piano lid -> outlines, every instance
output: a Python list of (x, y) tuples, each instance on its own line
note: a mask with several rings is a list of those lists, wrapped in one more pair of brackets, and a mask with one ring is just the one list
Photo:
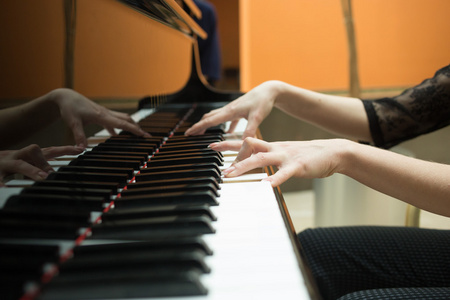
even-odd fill
[(118, 1), (159, 22), (186, 34), (190, 35), (195, 34), (203, 39), (207, 39), (207, 34), (174, 0), (118, 0)]

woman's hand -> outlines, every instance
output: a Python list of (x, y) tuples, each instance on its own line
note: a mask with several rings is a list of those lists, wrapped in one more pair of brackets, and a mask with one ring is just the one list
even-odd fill
[(75, 155), (80, 154), (83, 150), (82, 148), (73, 146), (64, 146), (44, 148), (42, 149), (37, 145), (30, 145), (19, 150), (12, 150), (0, 151), (0, 186), (3, 186), (2, 182), (5, 176), (12, 174), (21, 174), (33, 180), (44, 180), (53, 170), (47, 161), (52, 158), (64, 155)]
[(55, 101), (59, 108), (61, 117), (71, 129), (74, 135), (76, 145), (86, 148), (87, 142), (83, 128), (85, 125), (94, 123), (103, 126), (110, 134), (115, 135), (114, 128), (118, 128), (132, 133), (138, 136), (151, 136), (142, 130), (132, 119), (128, 114), (123, 113), (110, 110), (92, 101), (80, 94), (70, 89), (59, 89), (52, 91)]
[(260, 85), (249, 92), (221, 108), (213, 110), (203, 116), (201, 120), (186, 131), (185, 135), (199, 135), (204, 133), (206, 129), (228, 121), (232, 121), (228, 132), (233, 132), (238, 122), (242, 118), (248, 119), (248, 123), (243, 135), (243, 140), (247, 137), (254, 137), (258, 127), (264, 119), (268, 116), (271, 111), (277, 96), (276, 91), (277, 82), (269, 81)]
[(279, 169), (275, 174), (265, 179), (271, 182), (273, 187), (280, 185), (291, 177), (314, 178), (322, 178), (330, 176), (338, 171), (341, 150), (346, 148), (347, 144), (352, 142), (340, 139), (320, 140), (293, 142), (274, 142), (270, 143), (254, 138), (247, 138), (243, 141), (237, 142), (226, 142), (214, 143), (210, 145), (211, 149), (218, 151), (230, 150), (239, 151), (237, 157), (231, 166), (222, 173), (227, 177), (235, 177), (253, 169), (268, 166), (275, 166)]

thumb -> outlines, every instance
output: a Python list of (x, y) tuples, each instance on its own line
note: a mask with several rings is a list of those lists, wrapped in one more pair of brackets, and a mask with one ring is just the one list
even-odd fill
[(276, 173), (262, 180), (267, 181), (268, 181), (271, 183), (272, 187), (276, 187), (280, 185), (286, 181), (293, 176), (292, 171), (291, 171), (287, 169), (279, 169)]

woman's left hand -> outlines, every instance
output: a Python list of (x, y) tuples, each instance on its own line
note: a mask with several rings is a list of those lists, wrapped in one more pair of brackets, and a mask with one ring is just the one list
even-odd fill
[(265, 180), (270, 181), (273, 187), (277, 186), (294, 176), (304, 178), (324, 178), (336, 173), (339, 165), (339, 156), (341, 151), (349, 141), (341, 139), (319, 140), (291, 142), (274, 142), (270, 143), (254, 138), (247, 138), (243, 141), (214, 143), (210, 145), (211, 149), (218, 151), (230, 150), (239, 151), (237, 157), (231, 166), (222, 172), (225, 177), (235, 177), (253, 169), (268, 166), (274, 166), (279, 169), (275, 174), (270, 176)]

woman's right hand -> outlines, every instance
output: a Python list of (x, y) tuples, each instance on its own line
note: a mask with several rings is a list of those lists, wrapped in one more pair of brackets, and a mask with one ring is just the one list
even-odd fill
[(231, 120), (231, 124), (228, 132), (233, 132), (238, 122), (242, 117), (248, 120), (247, 126), (243, 134), (242, 139), (255, 136), (257, 129), (262, 122), (270, 113), (274, 104), (277, 95), (276, 91), (277, 81), (269, 81), (263, 83), (244, 95), (221, 108), (213, 110), (203, 116), (202, 119), (186, 131), (185, 135), (199, 135), (204, 133), (209, 128)]

